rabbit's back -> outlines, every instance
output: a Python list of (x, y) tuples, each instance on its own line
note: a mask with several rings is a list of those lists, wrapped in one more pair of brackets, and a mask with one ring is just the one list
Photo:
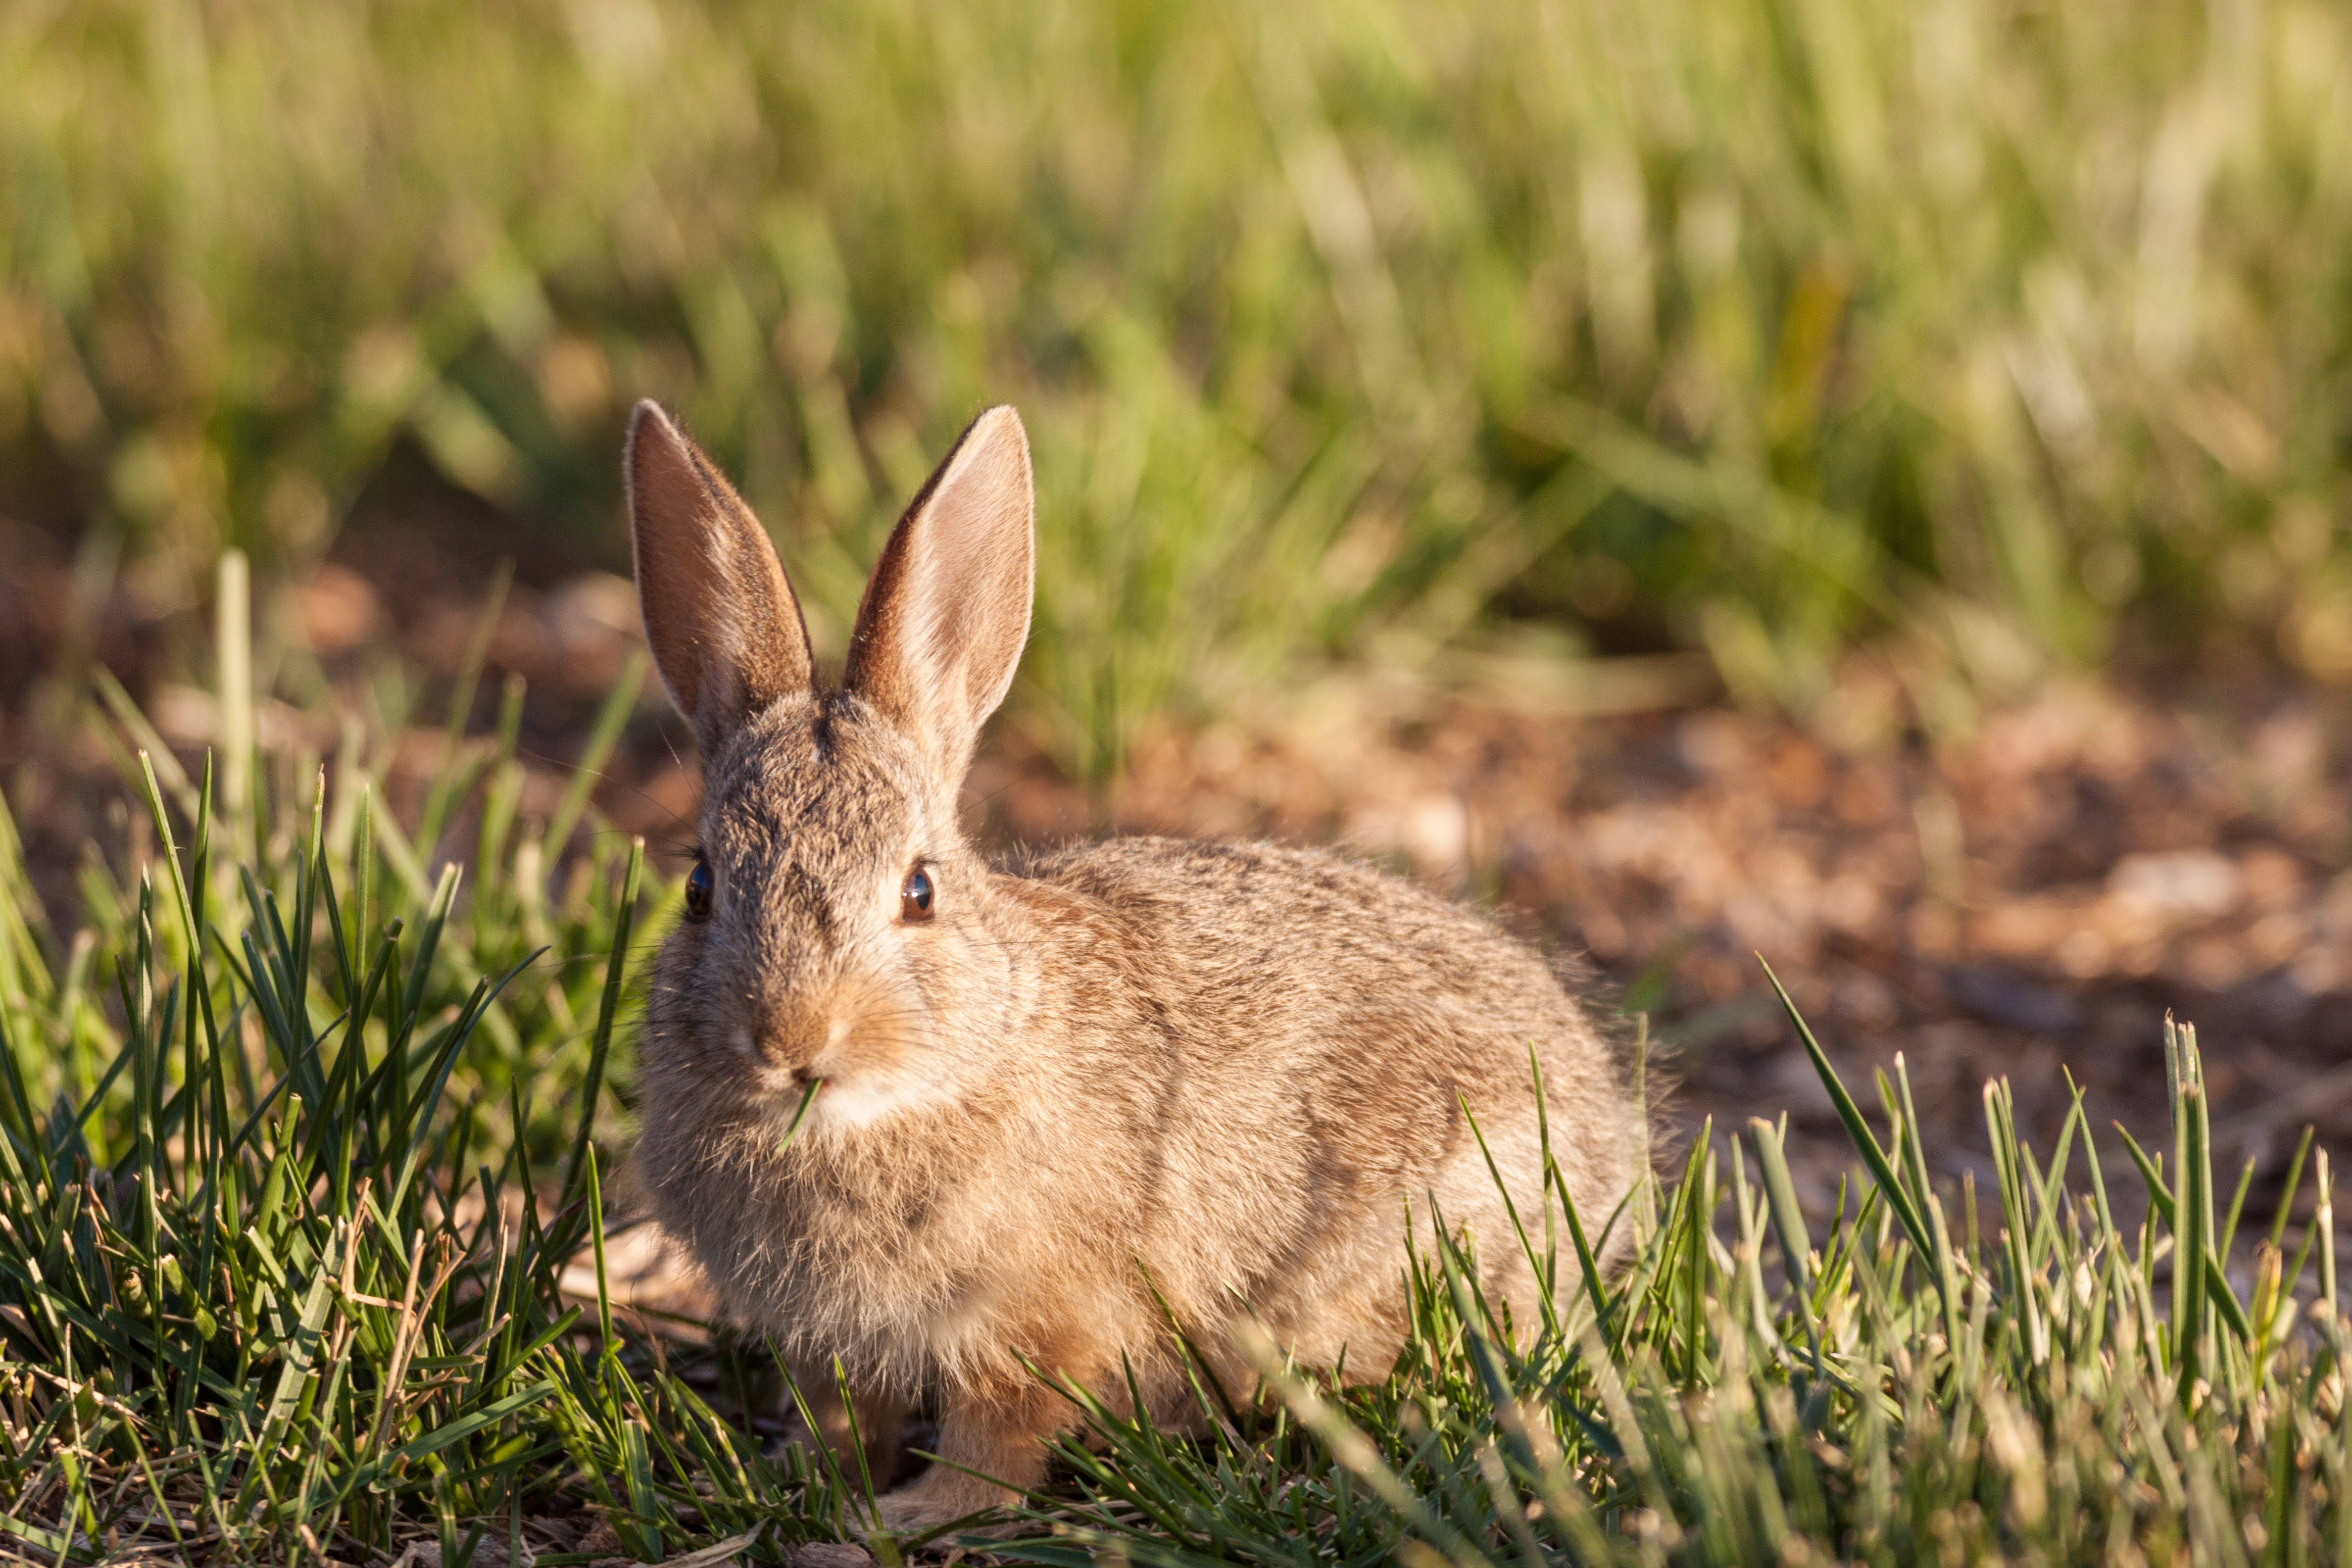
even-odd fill
[(1596, 1234), (1629, 1187), (1643, 1155), (1643, 1123), (1622, 1052), (1584, 1017), (1541, 957), (1474, 910), (1330, 853), (1264, 845), (1129, 837), (1073, 848), (1014, 868), (1007, 890), (1042, 912), (1083, 908), (1090, 918), (1042, 921), (1066, 974), (1088, 974), (1066, 1023), (1098, 1085), (1088, 1098), (1123, 1100), (1131, 1162), (1148, 1175), (1142, 1210), (1130, 1217), (1140, 1254), (1213, 1313), (1216, 1297), (1235, 1289), (1295, 1335), (1301, 1354), (1389, 1338), (1409, 1205), (1423, 1241), (1433, 1202), (1449, 1230), (1475, 1232), (1488, 1283), (1524, 1308), (1524, 1265), (1502, 1193), (1532, 1222), (1544, 1201), (1532, 1057), (1541, 1064), (1551, 1152)]

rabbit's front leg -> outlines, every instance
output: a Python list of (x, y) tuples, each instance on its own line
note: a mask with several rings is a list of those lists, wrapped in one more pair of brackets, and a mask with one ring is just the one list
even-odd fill
[(1069, 1423), (1073, 1406), (1044, 1383), (1033, 1380), (1024, 1385), (952, 1393), (942, 1414), (936, 1463), (915, 1481), (878, 1500), (881, 1526), (895, 1533), (919, 1532), (985, 1509), (1016, 1506), (1024, 1489), (1034, 1488), (1045, 1478), (1046, 1445)]

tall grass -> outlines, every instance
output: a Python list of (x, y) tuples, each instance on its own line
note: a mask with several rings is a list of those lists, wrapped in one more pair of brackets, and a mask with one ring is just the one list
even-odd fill
[(574, 548), (618, 560), (612, 445), (627, 398), (669, 399), (745, 480), (810, 593), (819, 642), (835, 649), (878, 532), (957, 425), (985, 400), (1018, 401), (1035, 431), (1045, 511), (1039, 631), (1022, 700), (1071, 761), (1108, 768), (1136, 722), (1171, 701), (1214, 705), (1328, 650), (1414, 665), (1498, 609), (1587, 625), (1605, 647), (1703, 644), (1734, 685), (1802, 706), (1849, 639), (1897, 626), (1958, 698), (2107, 647), (2122, 617), (2270, 649), (2329, 678), (2352, 678), (2352, 581), (2337, 532), (2346, 485), (2352, 31), (2332, 6), (2115, 0), (2024, 10), (1989, 0), (1488, 0), (1442, 8), (1350, 0), (1306, 6), (668, 4), (641, 0), (304, 7), (276, 0), (13, 5), (0, 32), (0, 504), (88, 530), (92, 572), (125, 550), (150, 606), (194, 599), (222, 542), (253, 552), (266, 589), (313, 559), (396, 441)]

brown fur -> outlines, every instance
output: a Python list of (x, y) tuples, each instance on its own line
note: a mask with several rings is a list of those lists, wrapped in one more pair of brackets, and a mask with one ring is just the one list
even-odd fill
[[(845, 689), (826, 694), (805, 679), (704, 738), (703, 850), (716, 882), (711, 918), (678, 928), (661, 955), (643, 1032), (638, 1176), (660, 1222), (685, 1241), (739, 1321), (771, 1332), (803, 1366), (845, 1365), (877, 1447), (914, 1395), (939, 1392), (943, 1456), (1016, 1486), (1034, 1484), (1072, 1408), (1027, 1368), (1066, 1375), (1124, 1406), (1127, 1364), (1158, 1415), (1181, 1421), (1192, 1405), (1152, 1286), (1213, 1364), (1248, 1386), (1230, 1330), (1242, 1302), (1305, 1363), (1382, 1373), (1404, 1338), (1406, 1215), (1426, 1247), (1433, 1202), (1449, 1228), (1475, 1232), (1486, 1289), (1528, 1315), (1532, 1284), (1502, 1198), (1458, 1107), (1466, 1097), (1523, 1216), (1543, 1203), (1528, 1049), (1542, 1061), (1554, 1150), (1583, 1215), (1599, 1225), (1638, 1172), (1645, 1124), (1618, 1058), (1538, 956), (1473, 912), (1331, 854), (1264, 845), (1120, 838), (1006, 865), (986, 863), (961, 836), (956, 794), (977, 730), (1008, 685), (1028, 620), (1031, 510), (1026, 440), (1009, 408), (982, 416), (902, 521), (866, 594)], [(644, 598), (650, 639), (675, 693), (674, 658), (730, 647), (763, 670), (805, 648), (796, 610), (680, 586), (706, 551)], [(887, 1525), (920, 1529), (1009, 1498), (942, 1465), (883, 1500)], [(675, 534), (646, 527), (646, 511), (673, 502), (633, 483), (640, 570)], [(919, 863), (937, 889), (933, 919), (901, 921), (900, 884)], [(808, 1080), (826, 1080), (795, 1144), (779, 1144)], [(685, 438), (641, 413), (634, 440)], [(846, 1423), (826, 1415), (824, 1437), (845, 1443)]]

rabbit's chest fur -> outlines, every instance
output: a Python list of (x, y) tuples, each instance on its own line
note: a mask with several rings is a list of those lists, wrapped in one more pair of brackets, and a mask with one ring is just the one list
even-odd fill
[(1408, 1203), (1424, 1235), (1429, 1205), (1481, 1234), (1500, 1289), (1518, 1265), (1493, 1178), (1460, 1110), (1466, 1099), (1517, 1201), (1531, 1209), (1540, 1184), (1528, 1049), (1543, 1062), (1555, 1148), (1574, 1191), (1604, 1218), (1639, 1155), (1633, 1141), (1591, 1131), (1625, 1125), (1623, 1083), (1541, 959), (1470, 911), (1332, 855), (1268, 847), (1133, 838), (1090, 846), (1006, 868), (992, 879), (992, 926), (1009, 957), (995, 1039), (968, 1043), (988, 1065), (954, 1099), (776, 1154), (764, 1120), (713, 1134), (707, 1108), (667, 1104), (695, 1086), (656, 1077), (639, 1157), (663, 1221), (685, 1237), (739, 1317), (901, 1386), (934, 1376), (1013, 1376), (1020, 1356), (1051, 1358), (1066, 1324), (1107, 1325), (1140, 1357), (1160, 1321), (1139, 1263), (1181, 1319), (1211, 1340), (1240, 1296), (1312, 1357), (1379, 1355), (1396, 1335)]

